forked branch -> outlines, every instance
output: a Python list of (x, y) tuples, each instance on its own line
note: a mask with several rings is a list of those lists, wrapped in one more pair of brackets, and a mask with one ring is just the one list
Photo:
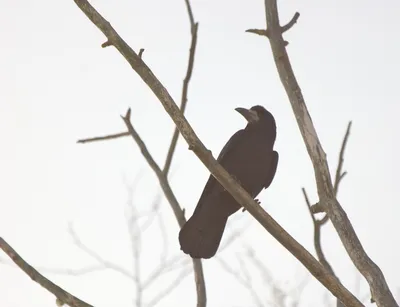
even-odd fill
[[(265, 0), (265, 5), (266, 21), (269, 40), (279, 76), (289, 99), (309, 155), (313, 165), (319, 198), (319, 203), (326, 207), (326, 211), (353, 263), (369, 283), (372, 296), (372, 301), (376, 301), (379, 306), (398, 306), (387, 284), (383, 274), (379, 267), (369, 258), (355, 232), (349, 219), (337, 200), (335, 196), (335, 191), (332, 182), (325, 153), (320, 142), (300, 88), (294, 75), (286, 49), (279, 20), (277, 4), (277, 0)], [(341, 301), (346, 305), (345, 301)]]

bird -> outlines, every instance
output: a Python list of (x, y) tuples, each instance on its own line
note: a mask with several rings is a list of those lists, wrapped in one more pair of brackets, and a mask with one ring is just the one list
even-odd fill
[[(245, 128), (238, 131), (232, 136), (220, 152), (217, 160), (228, 173), (235, 178), (248, 193), (254, 198), (264, 189), (270, 186), (276, 173), (279, 157), (278, 152), (273, 149), (276, 137), (276, 124), (273, 115), (262, 106), (256, 105), (248, 109), (240, 107), (235, 109), (248, 121)], [(242, 207), (231, 195), (211, 174), (192, 215), (179, 231), (179, 240), (182, 251), (194, 258), (201, 258), (208, 259), (214, 256), (218, 250), (228, 218)]]

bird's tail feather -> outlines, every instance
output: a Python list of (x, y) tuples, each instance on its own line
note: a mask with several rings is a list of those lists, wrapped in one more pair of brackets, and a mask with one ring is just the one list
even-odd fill
[(194, 214), (181, 229), (179, 235), (180, 246), (184, 253), (188, 254), (193, 258), (209, 258), (213, 257), (218, 249), (225, 227), (228, 217), (225, 215), (223, 216), (216, 214), (210, 210), (202, 210)]

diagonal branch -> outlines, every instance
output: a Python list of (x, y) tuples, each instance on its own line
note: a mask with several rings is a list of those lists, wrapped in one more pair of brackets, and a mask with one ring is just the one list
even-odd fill
[(277, 2), (276, 0), (265, 0), (265, 6), (266, 20), (269, 36), (269, 40), (279, 76), (289, 99), (309, 155), (313, 165), (319, 198), (319, 202), (324, 204), (328, 215), (353, 263), (369, 283), (373, 300), (377, 302), (378, 306), (398, 306), (387, 284), (383, 274), (379, 267), (369, 258), (355, 232), (352, 225), (345, 212), (336, 199), (325, 153), (320, 142), (306, 105), (300, 88), (294, 75), (286, 49), (279, 21)]
[[(132, 125), (130, 119), (131, 114), (131, 110), (129, 109), (126, 115), (122, 117), (132, 137), (135, 141), (139, 147), (141, 151), (143, 156), (146, 160), (156, 175), (160, 183), (160, 185), (166, 197), (172, 208), (179, 226), (182, 227), (186, 223), (186, 219), (182, 210), (170, 186), (166, 177), (147, 149), (146, 145), (141, 138)], [(197, 304), (198, 307), (206, 307), (206, 297), (204, 277), (203, 272), (201, 260), (197, 259), (193, 259), (193, 263), (195, 278), (196, 287), (198, 299)]]
[[(107, 20), (106, 20), (91, 6), (87, 0), (73, 0), (82, 11), (103, 33), (112, 44), (128, 62), (136, 72), (149, 87), (160, 101), (167, 112), (172, 119), (187, 142), (190, 148), (209, 170), (213, 175), (252, 216), (286, 248), (326, 287), (336, 296), (349, 306), (363, 306), (334, 276), (333, 276), (305, 249), (278, 224), (263, 208), (259, 206), (249, 194), (239, 185), (213, 157), (211, 153), (203, 144), (199, 139), (166, 89), (155, 76), (149, 68), (127, 43), (120, 37)], [(158, 168), (160, 182), (166, 181), (165, 177), (161, 177), (162, 171)], [(128, 127), (131, 126), (127, 115), (124, 119)], [(134, 129), (130, 129), (131, 134)]]
[(60, 306), (66, 304), (72, 307), (92, 307), (92, 305), (86, 303), (63, 289), (45, 277), (41, 274), (24, 260), (1, 236), (0, 238), (0, 248), (9, 256), (12, 261), (34, 281), (56, 296), (57, 305)]

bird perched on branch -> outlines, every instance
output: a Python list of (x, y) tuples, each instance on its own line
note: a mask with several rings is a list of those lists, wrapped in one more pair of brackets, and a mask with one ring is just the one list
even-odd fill
[[(269, 188), (276, 172), (279, 155), (273, 148), (276, 137), (276, 126), (274, 118), (271, 113), (261, 106), (254, 106), (250, 109), (240, 108), (235, 108), (248, 122), (245, 128), (235, 133), (223, 148), (217, 160), (241, 185), (254, 199), (264, 188)], [(182, 228), (179, 234), (179, 239), (182, 251), (194, 258), (212, 258), (218, 249), (228, 217), (239, 210), (241, 206), (223, 187), (211, 174), (192, 216)]]

